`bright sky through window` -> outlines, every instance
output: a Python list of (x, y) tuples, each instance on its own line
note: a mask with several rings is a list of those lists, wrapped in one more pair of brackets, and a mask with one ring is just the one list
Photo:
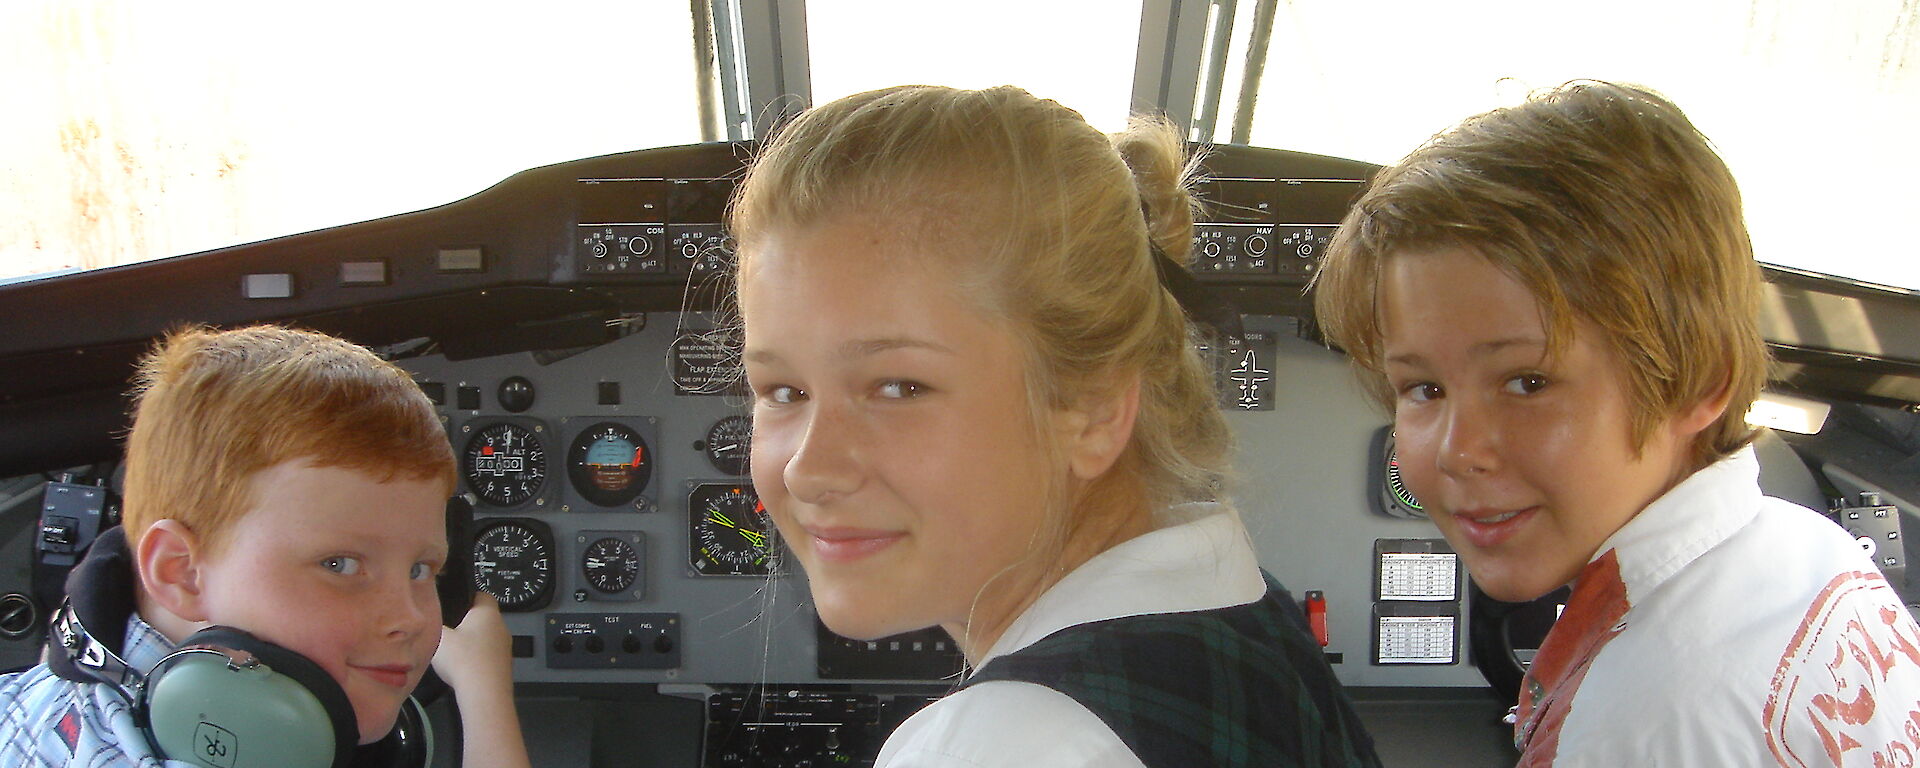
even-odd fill
[(314, 5), (196, 0), (177, 2), (27, 0), (0, 4), (0, 162), (0, 276), (94, 267), (188, 253), (429, 208), (463, 198), (527, 168), (594, 155), (698, 140), (690, 13), (687, 4), (590, 0), (551, 5), (340, 2)]
[[(1899, 228), (1920, 206), (1920, 154), (1913, 139), (1920, 122), (1920, 15), (1900, 0), (1812, 3), (1783, 0), (1621, 0), (1603, 5), (1502, 0), (1459, 3), (1356, 3), (1339, 0), (1292, 0), (1279, 4), (1250, 143), (1384, 163), (1393, 163), (1424, 140), (1470, 114), (1518, 102), (1530, 91), (1585, 77), (1643, 84), (1672, 98), (1714, 143), (1740, 183), (1757, 258), (1761, 261), (1913, 289), (1920, 288), (1920, 254)], [(1230, 83), (1222, 113), (1231, 116), (1238, 83)], [(1245, 58), (1243, 46), (1231, 57), (1236, 69)]]
[[(585, 0), (541, 7), (352, 2), (306, 7), (213, 0), (179, 2), (25, 0), (0, 6), (0, 163), (0, 277), (169, 256), (427, 208), (462, 198), (525, 168), (604, 153), (698, 140), (690, 11), (687, 3)], [(1606, 6), (1490, 0), (1445, 4), (1291, 0), (1279, 4), (1249, 141), (1257, 145), (1389, 163), (1463, 116), (1519, 100), (1529, 90), (1583, 77), (1642, 83), (1672, 96), (1714, 141), (1741, 182), (1757, 254), (1762, 261), (1920, 289), (1920, 256), (1894, 229), (1920, 207), (1920, 158), (1910, 135), (1920, 122), (1920, 19), (1903, 0), (1813, 4), (1776, 0), (1626, 0)], [(1141, 0), (973, 0), (963, 3), (808, 0), (805, 5), (814, 101), (907, 82), (979, 87), (1011, 83), (1079, 110), (1104, 131), (1125, 124), (1140, 33)], [(1230, 39), (1215, 141), (1228, 141), (1257, 3), (1241, 0)]]

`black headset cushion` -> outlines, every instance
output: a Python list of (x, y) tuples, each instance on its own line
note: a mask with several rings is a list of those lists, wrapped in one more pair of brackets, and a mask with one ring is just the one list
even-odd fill
[[(123, 529), (117, 526), (101, 533), (82, 560), (68, 575), (66, 586), (67, 598), (75, 615), (93, 639), (113, 654), (122, 654), (128, 619), (134, 613), (137, 578)], [(46, 644), (49, 669), (63, 679), (93, 683), (97, 678), (75, 666), (70, 650), (59, 646), (59, 632), (47, 632)]]

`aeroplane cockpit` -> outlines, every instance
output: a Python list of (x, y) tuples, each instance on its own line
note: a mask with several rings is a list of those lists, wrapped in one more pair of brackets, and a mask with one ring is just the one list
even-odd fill
[[(830, 22), (873, 15), (823, 3), (703, 0), (674, 9), (673, 35), (691, 39), (705, 132), (522, 169), (449, 204), (84, 270), (38, 270), (0, 283), (0, 512), (0, 667), (29, 666), (39, 658), (65, 572), (116, 519), (131, 366), (161, 335), (184, 324), (292, 323), (360, 343), (408, 372), (432, 402), (459, 466), (458, 492), (473, 509), (455, 549), (466, 586), (497, 597), (511, 635), (516, 702), (535, 766), (870, 766), (887, 734), (913, 712), (954, 689), (965, 659), (939, 628), (868, 641), (838, 637), (817, 619), (802, 573), (769, 523), (748, 473), (753, 413), (741, 382), (728, 278), (735, 245), (725, 226), (728, 203), (764, 132), (801, 107), (833, 98), (809, 70), (851, 78), (838, 44), (815, 37)], [(1507, 716), (1527, 666), (1566, 598), (1563, 591), (1530, 603), (1503, 603), (1482, 593), (1400, 476), (1390, 419), (1364, 397), (1342, 352), (1324, 342), (1307, 290), (1340, 219), (1391, 154), (1349, 160), (1273, 126), (1339, 112), (1338, 100), (1263, 89), (1291, 78), (1311, 40), (1360, 34), (1314, 26), (1340, 14), (1321, 3), (1148, 0), (1112, 34), (1138, 53), (1107, 107), (1122, 115), (1129, 103), (1174, 116), (1203, 160), (1190, 272), (1240, 326), (1204, 350), (1236, 445), (1232, 489), (1263, 566), (1293, 591), (1330, 666), (1352, 696), (1387, 765), (1503, 765), (1515, 759)], [(1915, 273), (1861, 280), (1778, 258), (1807, 240), (1767, 240), (1776, 225), (1749, 212), (1766, 278), (1762, 330), (1776, 363), (1750, 421), (1766, 429), (1757, 444), (1765, 492), (1826, 513), (1867, 551), (1910, 608), (1920, 605), (1904, 523), (1920, 514), (1920, 293), (1890, 285)], [(685, 88), (631, 76), (623, 93), (583, 95), (554, 118), (588, 121), (605, 101), (678, 99)], [(1890, 261), (1909, 263), (1887, 220), (1846, 223)], [(78, 246), (0, 241), (0, 269), (14, 253)], [(1394, 84), (1369, 97), (1377, 103), (1417, 98)], [(1739, 125), (1708, 130), (1737, 149)], [(22, 14), (76, 23), (48, 5)], [(440, 743), (434, 764), (453, 765), (458, 750)], [(376, 187), (396, 182), (364, 171), (357, 183)], [(444, 732), (449, 708), (427, 708)], [(1886, 78), (1912, 94), (1910, 73)], [(1658, 70), (1630, 75), (1661, 87)]]

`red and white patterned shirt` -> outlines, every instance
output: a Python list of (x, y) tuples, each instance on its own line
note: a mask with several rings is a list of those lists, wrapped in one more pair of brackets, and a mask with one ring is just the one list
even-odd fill
[(1913, 766), (1920, 757), (1920, 627), (1854, 539), (1821, 514), (1759, 492), (1757, 462), (1750, 449), (1701, 470), (1655, 501), (1605, 542), (1580, 575), (1560, 619), (1540, 649), (1522, 686), (1516, 731), (1522, 766)]

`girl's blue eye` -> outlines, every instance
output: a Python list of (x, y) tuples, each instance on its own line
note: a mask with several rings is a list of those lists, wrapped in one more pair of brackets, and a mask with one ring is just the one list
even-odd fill
[(413, 564), (410, 574), (410, 578), (414, 580), (426, 580), (434, 578), (436, 575), (434, 567), (430, 563), (421, 562)]
[(346, 556), (333, 556), (323, 559), (322, 564), (326, 569), (342, 575), (356, 575), (361, 571), (362, 565), (358, 558)]
[(776, 385), (766, 389), (765, 399), (777, 404), (789, 404), (797, 402), (806, 396), (805, 392), (797, 388), (785, 385)]
[(1544, 376), (1530, 373), (1518, 375), (1511, 378), (1505, 383), (1504, 388), (1509, 394), (1524, 395), (1531, 395), (1545, 388), (1548, 383)]

